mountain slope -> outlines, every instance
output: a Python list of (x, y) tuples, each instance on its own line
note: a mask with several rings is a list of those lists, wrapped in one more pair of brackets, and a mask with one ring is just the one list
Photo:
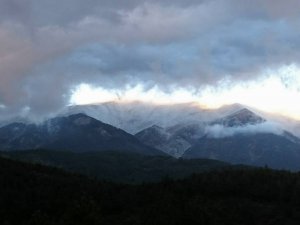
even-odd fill
[(163, 152), (147, 146), (143, 144), (133, 136), (122, 130), (101, 122), (93, 118), (83, 114), (77, 114), (64, 117), (56, 117), (38, 125), (32, 124), (27, 125), (18, 123), (11, 124), (0, 128), (0, 150), (21, 150), (42, 148), (47, 149), (55, 149), (68, 150), (77, 152), (92, 151), (105, 151), (109, 150), (137, 152), (137, 153), (151, 155), (165, 155)]
[(155, 125), (139, 132), (135, 136), (142, 142), (157, 149), (164, 151), (164, 152), (177, 158), (181, 157), (185, 151), (195, 143), (197, 139), (198, 139), (204, 135), (204, 130), (205, 124), (201, 123), (179, 124), (171, 127), (165, 128), (159, 127)]
[(272, 168), (283, 169), (300, 170), (300, 147), (299, 143), (292, 142), (292, 141), (285, 137), (269, 133), (261, 133), (257, 134), (251, 134), (249, 135), (241, 134), (229, 137), (217, 138), (212, 138), (206, 137), (202, 138), (192, 147), (184, 153), (183, 158), (207, 158), (221, 160), (232, 163), (260, 166), (267, 165)]
[(31, 151), (4, 152), (0, 153), (3, 156), (22, 161), (38, 163), (45, 165), (55, 166), (70, 171), (101, 179), (117, 182), (134, 183), (159, 181), (166, 177), (177, 178), (184, 178), (193, 174), (226, 167), (230, 164), (219, 161), (206, 159), (189, 160), (175, 159), (171, 157), (159, 156), (149, 156), (132, 153), (125, 153), (109, 151), (101, 152), (92, 152), (80, 153), (46, 150), (33, 150)]

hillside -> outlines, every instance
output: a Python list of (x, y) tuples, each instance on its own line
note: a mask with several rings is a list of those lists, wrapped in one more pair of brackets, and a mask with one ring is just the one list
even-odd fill
[(177, 178), (184, 178), (194, 173), (198, 173), (211, 170), (218, 169), (229, 166), (229, 164), (216, 160), (204, 159), (186, 160), (163, 156), (147, 156), (138, 154), (130, 153), (106, 151), (104, 152), (93, 152), (79, 153), (48, 150), (34, 150), (30, 151), (4, 152), (0, 153), (3, 156), (23, 161), (31, 162), (58, 167), (71, 172), (75, 172), (103, 180), (103, 179), (111, 181), (131, 183), (152, 182), (161, 180), (166, 177)]
[(186, 151), (183, 157), (187, 159), (196, 158), (207, 158), (221, 160), (235, 164), (243, 164), (257, 166), (264, 166), (266, 165), (272, 168), (295, 170), (300, 170), (300, 144), (289, 139), (290, 138), (269, 133), (264, 134), (243, 135), (237, 135), (229, 137), (217, 138), (219, 139), (206, 137), (199, 140), (196, 145)]

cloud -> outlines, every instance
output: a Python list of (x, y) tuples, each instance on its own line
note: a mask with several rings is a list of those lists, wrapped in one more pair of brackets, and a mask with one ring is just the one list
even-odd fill
[(288, 2), (269, 0), (258, 1), (218, 0), (188, 1), (174, 0), (146, 0), (142, 1), (134, 0), (123, 1), (119, 0), (0, 0), (0, 105), (7, 106), (0, 110), (8, 113), (21, 111), (27, 107), (29, 111), (38, 114), (53, 112), (68, 104), (73, 89), (78, 85), (86, 83), (108, 90), (124, 89), (131, 85), (142, 85), (149, 89), (157, 87), (166, 92), (175, 87), (200, 90), (208, 85), (215, 86), (226, 78), (234, 82), (240, 82), (257, 79), (268, 69), (275, 69), (283, 65), (299, 64), (300, 41), (299, 36), (299, 18), (297, 10), (300, 1), (292, 0)]
[(268, 133), (272, 133), (278, 135), (282, 135), (284, 132), (280, 127), (278, 124), (271, 122), (264, 122), (264, 123), (253, 125), (249, 125), (237, 127), (225, 127), (222, 125), (214, 125), (206, 127), (206, 131), (205, 132), (208, 137), (215, 138), (221, 138), (228, 137), (241, 134), (247, 134)]

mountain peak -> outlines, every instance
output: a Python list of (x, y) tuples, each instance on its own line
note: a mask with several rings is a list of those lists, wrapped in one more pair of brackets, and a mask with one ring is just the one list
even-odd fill
[(243, 108), (225, 117), (220, 119), (215, 122), (217, 124), (221, 124), (227, 127), (244, 126), (249, 125), (253, 125), (262, 123), (266, 121), (265, 119), (259, 116), (253, 112), (246, 108)]
[(84, 118), (91, 118), (91, 117), (83, 113), (75, 113), (77, 114), (72, 114), (68, 116), (66, 117), (68, 118), (73, 119), (77, 120), (75, 119)]
[(86, 115), (87, 114), (81, 113), (77, 113), (79, 114), (74, 114), (67, 117), (72, 120), (74, 124), (75, 124), (79, 126), (84, 125), (88, 125), (92, 123), (94, 119), (96, 122), (96, 120), (91, 117)]
[(246, 116), (252, 115), (250, 116), (257, 115), (255, 113), (251, 111), (247, 108), (243, 108), (231, 114), (232, 115), (248, 115)]

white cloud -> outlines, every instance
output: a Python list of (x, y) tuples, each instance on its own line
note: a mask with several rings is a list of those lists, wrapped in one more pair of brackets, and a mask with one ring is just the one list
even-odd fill
[(205, 131), (208, 136), (208, 137), (215, 138), (221, 138), (228, 137), (240, 134), (246, 134), (267, 133), (273, 133), (279, 135), (283, 134), (283, 131), (278, 124), (270, 122), (264, 122), (264, 123), (253, 125), (249, 125), (237, 127), (225, 127), (221, 125), (216, 125), (208, 126)]

